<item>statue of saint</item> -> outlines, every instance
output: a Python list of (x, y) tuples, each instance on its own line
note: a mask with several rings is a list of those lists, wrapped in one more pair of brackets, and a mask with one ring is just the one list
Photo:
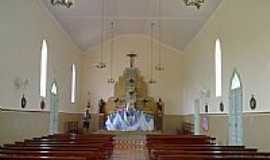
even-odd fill
[(99, 109), (99, 113), (105, 113), (105, 112), (104, 108), (106, 103), (105, 102), (102, 98), (101, 98), (98, 103)]
[(163, 110), (164, 104), (161, 98), (159, 98), (157, 103), (158, 113), (161, 114), (163, 113)]
[(90, 108), (91, 106), (90, 102), (88, 102), (86, 110), (83, 116), (83, 127), (86, 131), (87, 133), (89, 131), (90, 125), (91, 116), (90, 112)]

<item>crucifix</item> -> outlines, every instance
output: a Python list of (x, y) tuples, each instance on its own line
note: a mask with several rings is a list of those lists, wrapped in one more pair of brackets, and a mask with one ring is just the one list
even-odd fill
[(126, 55), (130, 58), (130, 68), (134, 68), (135, 64), (135, 59), (137, 55), (134, 53), (130, 53)]

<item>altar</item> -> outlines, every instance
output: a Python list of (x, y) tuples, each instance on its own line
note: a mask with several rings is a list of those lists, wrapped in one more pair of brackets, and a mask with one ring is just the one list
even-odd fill
[(130, 54), (126, 55), (130, 58), (130, 65), (124, 71), (123, 75), (119, 77), (118, 81), (115, 83), (114, 90), (114, 96), (109, 98), (106, 102), (102, 100), (99, 104), (100, 114), (100, 128), (109, 131), (149, 131), (160, 130), (162, 129), (163, 103), (160, 98), (157, 102), (153, 97), (148, 96), (147, 89), (148, 85), (144, 80), (143, 76), (140, 75), (139, 69), (135, 67), (135, 62), (136, 54)]
[(153, 131), (154, 129), (154, 119), (153, 115), (148, 114), (143, 112), (144, 111), (130, 110), (121, 110), (123, 111), (118, 111), (113, 113), (108, 116), (106, 121), (105, 124), (107, 130), (110, 131)]

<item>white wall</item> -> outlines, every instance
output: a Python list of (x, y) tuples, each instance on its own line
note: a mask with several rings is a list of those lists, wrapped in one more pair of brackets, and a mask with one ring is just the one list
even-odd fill
[[(165, 102), (165, 110), (166, 114), (180, 114), (182, 106), (182, 57), (181, 52), (171, 48), (162, 44), (162, 61), (165, 65), (165, 71), (161, 72), (154, 71), (154, 79), (158, 81), (158, 83), (153, 85), (149, 85), (149, 95), (156, 98), (161, 97)], [(88, 50), (85, 54), (86, 55), (83, 59), (83, 69), (82, 88), (81, 93), (82, 97), (81, 106), (86, 106), (87, 100), (89, 98), (87, 94), (89, 92), (91, 93), (90, 98), (95, 106), (91, 112), (97, 113), (97, 99), (101, 98), (101, 97), (106, 99), (109, 97), (113, 96), (113, 85), (107, 83), (107, 79), (109, 78), (109, 49), (110, 41), (104, 42), (105, 62), (108, 67), (103, 70), (99, 70), (93, 65), (99, 62), (99, 56), (100, 46)], [(150, 39), (147, 35), (132, 34), (127, 35), (122, 35), (116, 38), (115, 43), (115, 50), (113, 74), (114, 79), (117, 80), (118, 77), (123, 74), (124, 69), (129, 65), (129, 60), (126, 54), (131, 50), (135, 50), (138, 56), (136, 61), (136, 65), (140, 70), (146, 81), (150, 80), (150, 69), (149, 65), (150, 61), (150, 52), (149, 48), (150, 44)], [(157, 63), (157, 41), (155, 41), (155, 52), (154, 59), (156, 65)]]
[(42, 39), (47, 39), (48, 43), (48, 83), (47, 87), (48, 89), (46, 103), (47, 101), (47, 106), (45, 110), (49, 110), (49, 88), (53, 80), (56, 79), (60, 88), (60, 110), (62, 111), (71, 112), (78, 111), (78, 103), (74, 105), (70, 104), (71, 63), (76, 63), (80, 66), (81, 57), (80, 50), (60, 28), (53, 19), (41, 5), (41, 2), (34, 0), (2, 0), (0, 7), (0, 71), (0, 106), (4, 108), (13, 109), (20, 109), (20, 98), (22, 95), (22, 90), (16, 90), (14, 83), (14, 80), (18, 77), (22, 79), (29, 79), (29, 84), (24, 92), (28, 102), (26, 110), (40, 110), (39, 106), (41, 99), (39, 95), (40, 56), (40, 52)]
[[(210, 105), (209, 112), (219, 112), (219, 105), (220, 101), (224, 101), (225, 107), (225, 112), (228, 112), (228, 94), (231, 76), (235, 67), (240, 74), (242, 80), (244, 97), (244, 112), (250, 112), (249, 104), (249, 100), (252, 94), (254, 94), (258, 101), (257, 112), (270, 112), (270, 101), (269, 97), (270, 91), (270, 53), (269, 55), (270, 49), (270, 23), (269, 18), (270, 12), (269, 8), (270, 4), (270, 0), (236, 0), (224, 0), (202, 29), (184, 51), (185, 52), (184, 61), (185, 65), (184, 74), (185, 79), (184, 88), (184, 101), (184, 113), (188, 114), (193, 112), (193, 100), (198, 97), (200, 89), (209, 89), (211, 94), (209, 101)], [(223, 55), (223, 96), (220, 98), (215, 98), (214, 47), (216, 37), (221, 39)]]

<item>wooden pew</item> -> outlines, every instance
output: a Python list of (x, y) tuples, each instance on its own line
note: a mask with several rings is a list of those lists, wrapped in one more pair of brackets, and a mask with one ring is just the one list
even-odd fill
[(35, 139), (26, 139), (25, 142), (41, 142), (56, 141), (91, 141), (104, 142), (108, 142), (113, 141), (113, 139), (109, 137), (105, 137), (99, 138), (100, 137), (94, 138), (96, 137), (86, 138), (68, 138), (64, 137), (66, 138), (51, 138)]
[(78, 135), (74, 136), (66, 135), (61, 135), (60, 138), (55, 137), (51, 138), (45, 137), (41, 138), (37, 138), (26, 140), (23, 142), (17, 142), (14, 144), (6, 144), (2, 147), (0, 147), (0, 154), (4, 155), (8, 155), (9, 157), (13, 155), (24, 156), (43, 156), (63, 157), (68, 156), (68, 157), (72, 156), (84, 157), (90, 160), (103, 160), (110, 157), (112, 153), (113, 147), (113, 136), (109, 135), (91, 135), (91, 137)]
[(269, 156), (251, 155), (162, 155), (158, 157), (158, 160), (270, 160), (270, 158)]
[(43, 151), (23, 150), (0, 150), (0, 154), (11, 155), (21, 155), (38, 156), (47, 156), (62, 157), (66, 156), (71, 157), (84, 157), (88, 160), (104, 160), (105, 158), (104, 156), (100, 155), (93, 151), (92, 152), (88, 151), (74, 151), (70, 152), (64, 151), (47, 151), (41, 150)]
[(198, 160), (229, 159), (233, 159), (237, 160), (241, 159), (245, 159), (249, 160), (254, 159), (270, 159), (270, 153), (266, 153), (258, 152), (256, 148), (246, 148), (243, 146), (223, 146), (215, 145), (214, 140), (216, 139), (209, 137), (205, 136), (183, 135), (147, 135), (147, 146), (149, 150), (149, 155), (152, 160)]
[(216, 156), (229, 155), (253, 155), (268, 156), (269, 158), (270, 154), (270, 153), (266, 153), (254, 151), (245, 150), (231, 151), (192, 151), (194, 150), (190, 151), (173, 150), (167, 151), (169, 150), (153, 150), (150, 158), (153, 160), (157, 160), (159, 156), (167, 155), (172, 156), (185, 155), (212, 155)]
[(188, 144), (214, 144), (215, 138), (202, 135), (167, 135), (147, 135), (146, 140), (147, 138), (147, 145), (149, 144), (166, 143), (171, 143)]
[(43, 151), (41, 150), (50, 151), (54, 151), (52, 150), (59, 151), (94, 151), (99, 152), (100, 150), (100, 148), (96, 148), (82, 147), (72, 147), (74, 146), (66, 147), (37, 147), (21, 146), (3, 146), (5, 147), (0, 147), (0, 149), (18, 150), (38, 150)]
[(86, 146), (74, 146), (70, 145), (66, 146), (21, 146), (9, 144), (10, 145), (4, 145), (4, 146), (0, 148), (2, 150), (12, 150), (29, 151), (62, 151), (71, 152), (80, 151), (93, 152), (101, 157), (108, 157), (112, 154), (112, 150), (106, 150), (105, 148), (96, 146), (90, 146), (92, 147)]
[(40, 143), (42, 144), (36, 143), (30, 143), (18, 142), (14, 144), (6, 144), (3, 146), (25, 146), (42, 147), (66, 147), (64, 146), (69, 147), (69, 146), (78, 147), (95, 147), (100, 148), (105, 147), (105, 144), (101, 143), (82, 143), (84, 144), (78, 143)]
[(77, 146), (83, 146), (82, 144), (95, 146), (96, 145), (101, 145), (103, 144), (102, 148), (106, 148), (106, 150), (112, 150), (113, 148), (113, 135), (105, 135), (95, 134), (87, 135), (67, 134), (58, 134), (56, 135), (50, 135), (50, 138), (46, 137), (47, 138), (35, 138), (30, 140), (26, 140), (23, 142), (18, 142), (15, 144), (27, 144), (28, 146), (32, 145), (33, 146), (37, 145), (42, 146), (53, 146), (65, 144), (73, 144)]
[(91, 137), (100, 138), (113, 138), (114, 136), (115, 135), (101, 134), (90, 134), (86, 135), (74, 134), (53, 134), (55, 135), (50, 135), (37, 138), (33, 138), (36, 139), (45, 139), (60, 138), (93, 138)]
[(77, 157), (61, 156), (39, 156), (23, 155), (12, 155), (0, 154), (0, 159), (3, 160), (42, 160), (40, 159), (49, 160), (87, 160), (87, 158), (85, 157), (81, 157), (75, 156)]

